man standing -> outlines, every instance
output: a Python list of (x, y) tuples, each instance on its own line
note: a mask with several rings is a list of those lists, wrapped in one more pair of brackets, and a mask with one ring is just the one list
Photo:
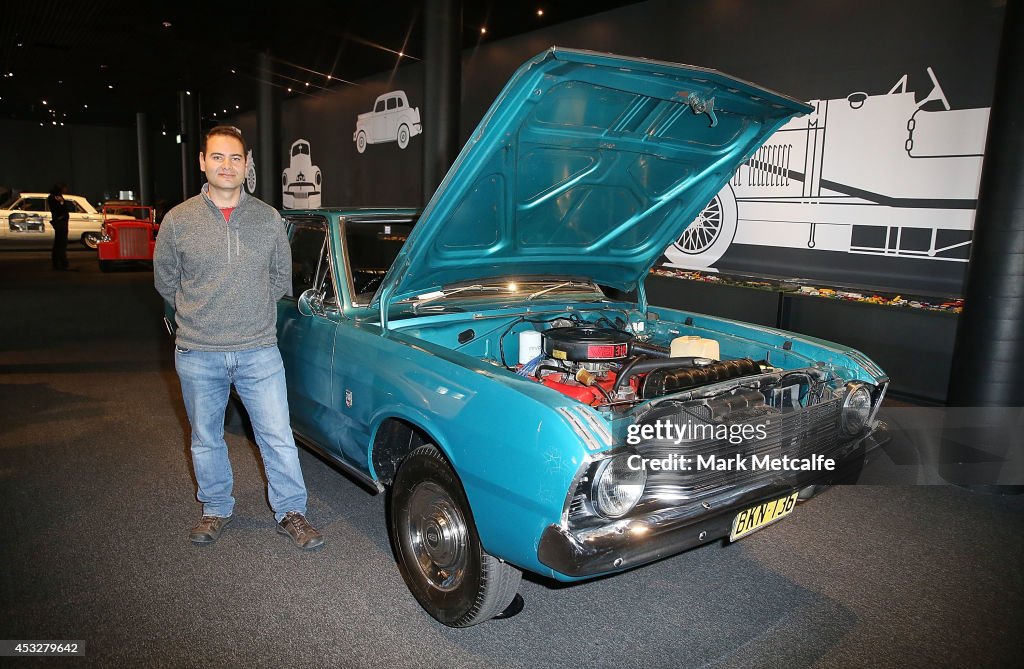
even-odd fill
[(287, 534), (299, 549), (314, 549), (325, 543), (322, 536), (305, 518), (307, 494), (289, 421), (284, 369), (276, 338), (276, 301), (286, 293), (291, 280), (291, 253), (282, 220), (275, 209), (242, 191), (246, 170), (246, 145), (239, 129), (220, 125), (208, 132), (199, 160), (207, 179), (201, 193), (169, 211), (163, 220), (154, 255), (155, 288), (175, 309), (176, 331), (175, 362), (192, 431), (191, 452), (203, 515), (188, 537), (196, 544), (214, 543), (230, 520), (234, 505), (232, 471), (224, 438), (224, 416), (232, 383), (249, 414), (268, 480), (268, 495), (280, 533)]
[(69, 229), (69, 206), (65, 201), (64, 195), (68, 189), (67, 185), (62, 183), (56, 183), (47, 199), (47, 206), (51, 216), (51, 225), (54, 230), (54, 240), (51, 252), (52, 270), (66, 270), (70, 268), (67, 257), (67, 245)]

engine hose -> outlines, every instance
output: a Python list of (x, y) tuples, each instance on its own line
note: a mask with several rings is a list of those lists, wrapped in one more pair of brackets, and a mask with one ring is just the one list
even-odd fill
[(622, 384), (627, 382), (634, 375), (659, 369), (682, 367), (694, 367), (694, 361), (698, 358), (694, 356), (661, 359), (661, 358), (654, 359), (643, 356), (639, 356), (634, 358), (618, 371), (615, 383), (612, 389), (612, 395), (616, 395)]

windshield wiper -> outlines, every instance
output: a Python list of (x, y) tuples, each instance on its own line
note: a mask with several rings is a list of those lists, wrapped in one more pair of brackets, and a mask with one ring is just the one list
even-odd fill
[(428, 293), (416, 298), (414, 304), (414, 309), (420, 306), (441, 298), (445, 298), (458, 293), (469, 290), (481, 290), (489, 287), (479, 284), (459, 287), (451, 289), (447, 291), (439, 291), (435, 293)]
[(546, 293), (565, 287), (572, 286), (586, 287), (588, 283), (579, 282), (570, 280), (553, 285), (542, 289), (531, 294), (527, 298), (528, 301)]

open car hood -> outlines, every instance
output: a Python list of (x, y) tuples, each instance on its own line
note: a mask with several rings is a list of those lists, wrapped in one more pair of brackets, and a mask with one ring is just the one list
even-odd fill
[(774, 131), (791, 117), (812, 111), (803, 103), (709, 69), (553, 47), (521, 66), (487, 112), (426, 207), (382, 285), (374, 304), (389, 303), (461, 282), (527, 275), (588, 277), (599, 284), (627, 291), (634, 291), (667, 246), (677, 238), (734, 173)]

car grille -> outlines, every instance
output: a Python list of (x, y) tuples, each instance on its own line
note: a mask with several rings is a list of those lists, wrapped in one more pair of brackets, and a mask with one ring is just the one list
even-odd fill
[(118, 237), (119, 253), (121, 258), (138, 257), (148, 257), (149, 231), (139, 228), (125, 228), (118, 231)]
[[(696, 456), (707, 458), (713, 454), (719, 459), (733, 459), (737, 456), (749, 466), (752, 456), (778, 458), (803, 458), (818, 454), (826, 457), (840, 446), (838, 438), (841, 399), (834, 399), (806, 408), (784, 412), (765, 406), (744, 413), (742, 422), (754, 425), (767, 421), (765, 428), (766, 438), (749, 440), (739, 444), (730, 444), (726, 438), (684, 442), (678, 445), (670, 443), (654, 444), (638, 448), (637, 452), (646, 458), (666, 458), (673, 454), (690, 458), (694, 464), (691, 471), (649, 471), (644, 499), (676, 499), (683, 501), (715, 494), (725, 488), (764, 481), (769, 482), (793, 474), (767, 470), (755, 470), (719, 471), (696, 467)], [(684, 413), (679, 422), (686, 421)]]
[[(730, 444), (728, 439), (711, 439), (680, 442), (648, 442), (636, 447), (635, 452), (644, 458), (665, 459), (673, 455), (687, 458), (694, 464), (698, 455), (707, 458), (712, 455), (729, 460), (738, 456), (749, 465), (753, 456), (804, 458), (819, 454), (828, 458), (842, 449), (845, 444), (839, 440), (839, 424), (842, 399), (836, 398), (806, 408), (784, 411), (765, 405), (742, 410), (742, 418), (727, 415), (725, 423), (735, 422), (756, 425), (767, 420), (766, 438), (749, 440), (739, 444)], [(640, 513), (670, 506), (679, 506), (712, 498), (729, 489), (788, 481), (795, 482), (808, 472), (784, 472), (768, 470), (738, 470), (720, 471), (692, 466), (690, 471), (673, 470), (659, 471), (648, 468), (645, 491), (634, 511)], [(594, 516), (585, 491), (585, 483), (581, 482), (569, 503), (568, 520), (574, 524), (593, 522)], [(693, 406), (681, 411), (669, 420), (679, 424), (692, 420), (703, 422), (703, 406)]]

